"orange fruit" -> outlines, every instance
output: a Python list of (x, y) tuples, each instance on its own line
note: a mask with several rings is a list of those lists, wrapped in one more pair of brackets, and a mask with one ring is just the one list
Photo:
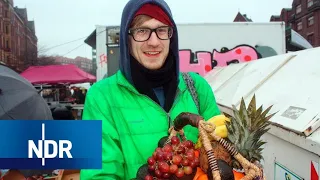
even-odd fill
[(208, 180), (208, 176), (205, 174), (200, 175), (197, 179), (198, 180)]
[(199, 158), (199, 154), (200, 156), (199, 152), (200, 154), (199, 150), (195, 150), (194, 153), (195, 151), (195, 157)]
[(205, 174), (202, 170), (201, 168), (197, 167), (197, 170), (195, 175), (193, 179), (193, 180), (197, 180), (201, 175)]
[(233, 170), (234, 178), (234, 180), (239, 180), (245, 176), (243, 173)]

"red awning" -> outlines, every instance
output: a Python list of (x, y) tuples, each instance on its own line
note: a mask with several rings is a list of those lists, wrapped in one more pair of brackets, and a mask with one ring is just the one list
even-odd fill
[(70, 64), (66, 65), (59, 65), (37, 66), (32, 66), (27, 69), (23, 72), (21, 73), (21, 77), (22, 76), (28, 80), (33, 84), (72, 84), (77, 83), (94, 82), (96, 81), (96, 77), (86, 72), (76, 66), (77, 65)]

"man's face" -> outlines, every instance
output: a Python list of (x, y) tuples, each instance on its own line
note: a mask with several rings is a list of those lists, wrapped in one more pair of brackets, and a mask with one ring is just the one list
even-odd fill
[[(147, 41), (142, 42), (138, 42), (134, 40), (132, 36), (130, 36), (129, 45), (130, 52), (133, 57), (141, 64), (145, 67), (149, 69), (154, 70), (161, 68), (165, 61), (167, 57), (169, 52), (169, 48), (170, 40), (162, 40), (158, 38), (155, 32), (152, 32), (151, 36), (150, 37)], [(142, 25), (136, 28), (150, 28), (152, 29), (157, 28), (163, 26), (168, 26), (163, 23), (155, 19), (150, 19), (141, 24)]]

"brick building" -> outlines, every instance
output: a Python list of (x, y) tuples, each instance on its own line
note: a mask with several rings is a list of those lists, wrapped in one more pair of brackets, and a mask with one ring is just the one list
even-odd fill
[(235, 18), (233, 22), (251, 22), (253, 21), (249, 18), (248, 18), (246, 14), (241, 14), (239, 11)]
[(13, 0), (0, 0), (0, 62), (5, 64), (19, 72), (23, 71), (24, 69), (33, 64), (33, 63), (37, 58), (37, 38), (35, 34), (35, 28), (34, 21), (28, 21), (27, 8), (22, 8), (14, 7)]
[(320, 46), (320, 0), (293, 0), (292, 7), (292, 8), (283, 8), (280, 15), (275, 15), (271, 16), (270, 21), (284, 21), (288, 27), (292, 29), (298, 33), (303, 37), (308, 40), (310, 44), (314, 47), (316, 47)]
[(93, 71), (92, 60), (91, 60), (87, 58), (78, 56), (74, 59), (60, 56), (56, 56), (55, 58), (55, 62), (58, 64), (74, 64), (81, 69), (89, 73), (94, 74)]

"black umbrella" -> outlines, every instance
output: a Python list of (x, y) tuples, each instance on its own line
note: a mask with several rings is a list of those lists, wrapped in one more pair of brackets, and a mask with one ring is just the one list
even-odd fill
[(52, 115), (50, 110), (47, 104), (43, 98), (38, 94), (37, 90), (33, 87), (31, 83), (14, 71), (4, 65), (0, 65), (0, 120), (12, 120), (16, 119), (35, 120), (53, 120)]
[[(25, 79), (17, 73), (9, 68), (5, 66), (0, 64), (0, 120), (14, 120), (19, 119), (28, 120), (53, 120), (52, 113), (44, 99), (39, 95), (37, 91), (32, 85), (32, 84)], [(27, 177), (34, 175), (47, 174), (51, 174), (53, 170), (20, 170), (20, 173)]]

